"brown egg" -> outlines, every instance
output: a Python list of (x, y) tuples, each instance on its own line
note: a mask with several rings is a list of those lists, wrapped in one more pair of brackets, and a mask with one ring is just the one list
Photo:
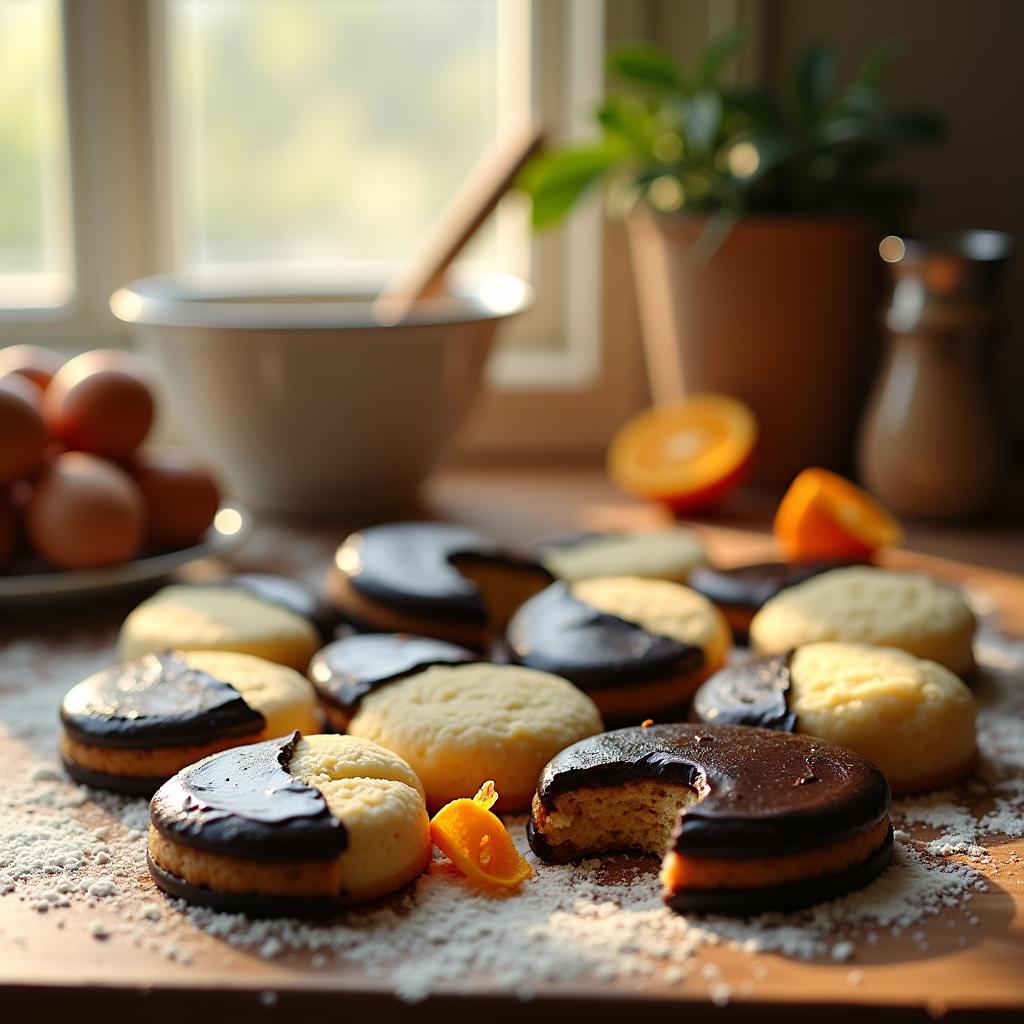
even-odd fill
[(129, 475), (120, 467), (95, 456), (79, 452), (67, 452), (58, 456), (37, 482), (27, 507), (27, 528), (32, 545), (39, 554), (55, 567), (65, 569), (84, 569), (119, 563), (134, 558), (141, 546), (145, 529), (144, 503), (137, 487)]
[(13, 373), (26, 377), (40, 388), (45, 390), (51, 379), (65, 363), (65, 358), (53, 350), (33, 345), (12, 345), (0, 350), (0, 377)]
[(142, 495), (146, 509), (148, 544), (161, 549), (176, 549), (196, 543), (210, 527), (219, 505), (219, 492), (213, 477), (185, 451), (167, 451), (138, 453), (130, 469)]
[(31, 475), (42, 465), (45, 451), (49, 441), (44, 421), (39, 408), (39, 389), (30, 380), (15, 374), (0, 379), (0, 486)]
[(13, 506), (9, 496), (0, 490), (0, 570), (6, 567), (11, 560), (17, 545), (17, 539), (16, 518)]
[(95, 350), (71, 359), (55, 374), (43, 397), (43, 415), (53, 436), (74, 450), (84, 451), (114, 459), (125, 459), (133, 453), (146, 437), (153, 420), (154, 402), (146, 364), (134, 354), (115, 350)]

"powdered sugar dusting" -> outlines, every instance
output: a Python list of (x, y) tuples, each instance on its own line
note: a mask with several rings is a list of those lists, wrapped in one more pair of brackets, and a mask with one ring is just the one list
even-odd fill
[[(0, 900), (22, 900), (44, 926), (81, 928), (83, 941), (116, 951), (122, 942), (188, 970), (196, 958), (231, 961), (233, 947), (269, 960), (296, 963), (315, 977), (348, 963), (410, 1002), (456, 984), (463, 988), (486, 984), (527, 998), (545, 984), (583, 978), (630, 987), (683, 986), (702, 992), (717, 1005), (754, 994), (769, 970), (757, 955), (772, 954), (842, 966), (848, 986), (869, 986), (859, 966), (877, 958), (877, 947), (897, 942), (924, 951), (948, 934), (946, 945), (965, 944), (979, 920), (971, 901), (998, 873), (993, 840), (1024, 836), (1024, 645), (988, 635), (978, 651), (985, 670), (980, 686), (979, 746), (983, 757), (976, 780), (965, 786), (894, 804), (895, 864), (868, 888), (797, 914), (765, 915), (748, 920), (673, 914), (662, 905), (655, 864), (622, 857), (564, 867), (541, 865), (528, 853), (537, 874), (515, 895), (489, 895), (454, 873), (440, 856), (413, 887), (389, 901), (327, 922), (262, 921), (195, 908), (162, 896), (146, 877), (145, 858), (148, 813), (146, 801), (91, 792), (68, 781), (58, 765), (56, 708), (65, 689), (113, 659), (113, 630), (100, 628), (59, 639), (25, 637), (0, 649), (0, 772)], [(750, 956), (747, 977), (726, 979), (713, 961), (714, 949), (723, 945)], [(314, 581), (314, 564), (322, 566), (327, 547), (308, 543), (306, 577)], [(510, 822), (517, 844), (526, 851), (522, 819)]]

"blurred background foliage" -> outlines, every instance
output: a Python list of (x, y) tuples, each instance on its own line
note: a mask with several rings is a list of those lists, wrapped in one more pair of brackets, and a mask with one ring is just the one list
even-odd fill
[(742, 30), (711, 40), (690, 68), (682, 68), (666, 51), (647, 43), (625, 45), (610, 52), (608, 66), (621, 91), (612, 92), (594, 114), (601, 134), (595, 141), (542, 154), (528, 169), (522, 180), (534, 201), (534, 224), (540, 228), (559, 222), (593, 183), (605, 181), (612, 206), (624, 210), (641, 198), (663, 212), (723, 213), (734, 218), (750, 213), (848, 214), (872, 217), (891, 229), (899, 227), (902, 213), (918, 194), (913, 182), (884, 173), (885, 162), (903, 145), (940, 139), (943, 125), (936, 113), (920, 108), (890, 108), (883, 91), (883, 77), (900, 52), (897, 41), (885, 42), (867, 55), (852, 82), (839, 84), (837, 47), (826, 43), (808, 46), (796, 60), (781, 87), (723, 85), (722, 70), (748, 39)]

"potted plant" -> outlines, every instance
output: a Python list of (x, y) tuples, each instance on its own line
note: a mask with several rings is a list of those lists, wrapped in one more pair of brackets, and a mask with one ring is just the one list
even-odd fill
[(540, 229), (558, 222), (591, 187), (602, 182), (611, 208), (626, 215), (652, 395), (657, 403), (695, 392), (721, 391), (746, 401), (760, 420), (761, 440), (753, 477), (761, 482), (784, 483), (807, 464), (842, 467), (848, 460), (854, 428), (874, 359), (879, 280), (876, 245), (883, 232), (897, 230), (916, 192), (911, 183), (881, 174), (885, 162), (903, 144), (936, 139), (942, 133), (939, 119), (929, 111), (888, 107), (880, 83), (898, 48), (889, 42), (868, 55), (854, 81), (839, 87), (835, 47), (816, 44), (801, 55), (782, 86), (732, 87), (722, 83), (722, 69), (744, 41), (742, 32), (712, 41), (689, 71), (683, 71), (668, 54), (651, 45), (633, 44), (611, 53), (608, 69), (626, 88), (609, 96), (595, 114), (601, 135), (592, 143), (545, 152), (528, 167), (522, 183), (532, 197), (534, 225)]

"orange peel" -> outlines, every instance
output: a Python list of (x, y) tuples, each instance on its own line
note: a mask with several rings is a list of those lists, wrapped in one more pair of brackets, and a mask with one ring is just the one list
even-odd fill
[(431, 840), (463, 874), (476, 881), (492, 887), (513, 889), (534, 874), (531, 867), (519, 852), (502, 822), (490, 809), (499, 798), (492, 780), (484, 783), (472, 799), (462, 798), (449, 802), (434, 815), (430, 826)]
[(902, 538), (902, 530), (896, 518), (871, 495), (844, 478), (825, 469), (813, 467), (804, 470), (794, 479), (779, 505), (774, 522), (774, 533), (786, 558), (791, 560), (836, 559), (864, 560), (879, 548), (898, 544)]

